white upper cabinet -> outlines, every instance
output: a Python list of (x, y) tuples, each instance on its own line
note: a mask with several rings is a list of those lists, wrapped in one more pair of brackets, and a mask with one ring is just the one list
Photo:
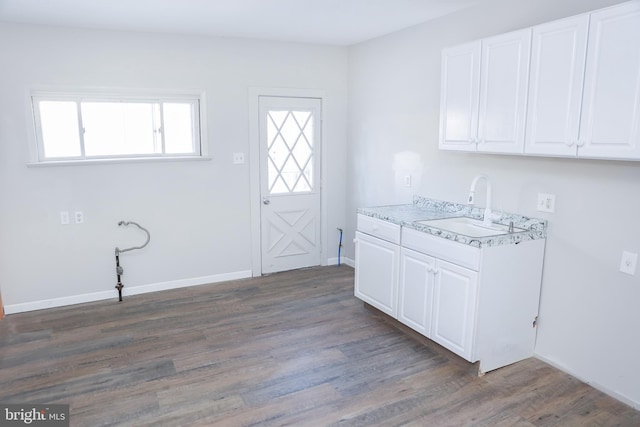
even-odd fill
[(478, 121), (478, 151), (500, 153), (514, 153), (521, 154), (523, 150), (525, 129), (525, 116), (529, 70), (531, 35), (531, 28), (501, 35), (482, 40), (482, 53), (480, 79), (480, 95)]
[(577, 154), (582, 96), (583, 77), (585, 64), (589, 18), (588, 13), (574, 17), (533, 27), (531, 58), (530, 83), (526, 121), (527, 125), (525, 140), (525, 154), (572, 156)]
[(585, 75), (582, 116), (580, 129), (579, 156), (586, 157), (624, 159), (640, 159), (640, 1), (634, 1), (592, 13), (591, 18)]
[(530, 51), (531, 29), (526, 29), (485, 39), (443, 50), (442, 60), (441, 115), (439, 148), (448, 150), (475, 151), (503, 153), (522, 153), (524, 141), (524, 116), (526, 101)]
[[(634, 0), (626, 3), (519, 31), (485, 39), (443, 51), (443, 65), (441, 103), (440, 148), (502, 153), (629, 160), (640, 160), (640, 0)], [(480, 68), (476, 65), (478, 52), (469, 49), (479, 44)], [(467, 56), (458, 58), (466, 48)]]
[(481, 41), (470, 43), (443, 50), (442, 55), (442, 72), (440, 134), (439, 145), (441, 149), (471, 151), (476, 151), (478, 123), (478, 109), (479, 93)]

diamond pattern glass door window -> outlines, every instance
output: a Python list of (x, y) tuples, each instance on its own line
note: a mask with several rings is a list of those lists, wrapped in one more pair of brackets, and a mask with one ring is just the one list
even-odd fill
[(296, 111), (268, 110), (267, 115), (268, 173), (268, 186), (269, 194), (278, 194), (312, 192), (314, 188), (313, 173), (314, 142), (313, 137), (313, 117), (310, 111)]

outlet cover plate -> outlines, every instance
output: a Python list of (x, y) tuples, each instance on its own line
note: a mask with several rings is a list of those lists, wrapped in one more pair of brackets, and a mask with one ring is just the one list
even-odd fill
[(84, 223), (84, 215), (82, 211), (75, 211), (74, 214), (75, 222), (76, 224), (80, 224)]
[(553, 213), (555, 210), (555, 202), (556, 196), (552, 194), (538, 193), (537, 210), (539, 211)]
[(236, 152), (234, 153), (233, 154), (233, 164), (244, 164), (245, 162), (244, 153), (242, 152)]
[(626, 274), (635, 275), (638, 257), (638, 254), (625, 251), (623, 251), (620, 267), (620, 271)]

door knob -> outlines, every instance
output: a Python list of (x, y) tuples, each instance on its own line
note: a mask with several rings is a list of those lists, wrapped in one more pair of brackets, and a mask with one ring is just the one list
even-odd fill
[(266, 198), (263, 198), (263, 204), (266, 205), (270, 204), (270, 200)]

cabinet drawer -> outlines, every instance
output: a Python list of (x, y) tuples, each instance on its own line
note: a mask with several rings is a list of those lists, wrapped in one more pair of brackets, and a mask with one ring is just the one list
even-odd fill
[(400, 244), (400, 226), (396, 224), (359, 214), (357, 216), (357, 229), (362, 232), (379, 238), (396, 244)]
[(422, 232), (411, 229), (402, 229), (402, 246), (417, 251), (473, 270), (478, 271), (480, 262), (480, 249), (435, 236)]

